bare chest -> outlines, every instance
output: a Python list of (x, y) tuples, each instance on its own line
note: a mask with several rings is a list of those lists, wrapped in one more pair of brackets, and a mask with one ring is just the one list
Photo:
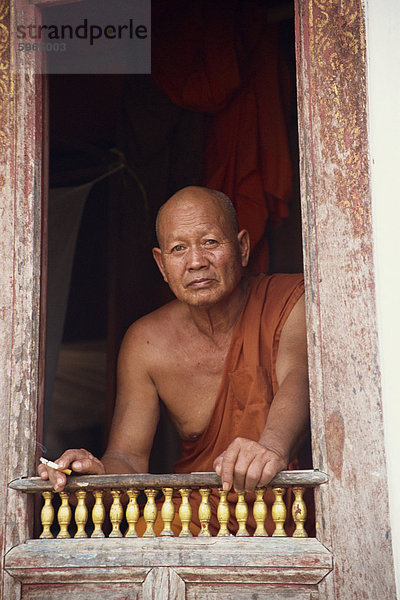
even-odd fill
[(213, 411), (223, 372), (230, 339), (220, 347), (195, 343), (172, 349), (168, 356), (164, 356), (155, 372), (154, 380), (159, 396), (166, 406), (173, 421), (181, 437), (185, 439), (195, 439), (200, 436), (207, 426)]

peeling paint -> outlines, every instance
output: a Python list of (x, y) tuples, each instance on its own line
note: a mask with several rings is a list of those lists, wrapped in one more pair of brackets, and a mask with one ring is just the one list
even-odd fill
[(315, 0), (312, 15), (313, 34), (310, 41), (310, 50), (313, 61), (319, 68), (314, 70), (314, 87), (319, 90), (315, 109), (318, 115), (324, 144), (322, 150), (324, 156), (326, 176), (334, 168), (335, 191), (337, 203), (350, 217), (355, 235), (362, 237), (371, 229), (371, 213), (368, 193), (369, 189), (369, 170), (367, 146), (367, 124), (366, 113), (359, 109), (366, 104), (365, 51), (365, 40), (363, 7), (359, 0), (348, 0), (344, 3), (337, 0), (327, 2)]

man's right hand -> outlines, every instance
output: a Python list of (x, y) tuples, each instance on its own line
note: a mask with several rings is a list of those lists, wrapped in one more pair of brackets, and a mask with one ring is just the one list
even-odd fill
[[(105, 473), (105, 468), (102, 462), (85, 449), (69, 449), (62, 454), (55, 462), (64, 469), (69, 468), (74, 472), (81, 474), (95, 474), (100, 475)], [(38, 467), (38, 473), (43, 480), (50, 480), (55, 491), (59, 492), (63, 490), (66, 484), (67, 479), (65, 474), (49, 467), (41, 463)]]

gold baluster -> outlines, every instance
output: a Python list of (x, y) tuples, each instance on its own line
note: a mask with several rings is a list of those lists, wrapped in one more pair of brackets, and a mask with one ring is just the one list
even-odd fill
[(238, 498), (235, 509), (235, 514), (238, 525), (238, 530), (236, 534), (237, 537), (245, 537), (249, 536), (246, 526), (247, 521), (248, 517), (248, 509), (247, 504), (245, 498), (245, 492), (238, 492)]
[(200, 488), (199, 492), (201, 496), (201, 502), (199, 506), (198, 513), (201, 529), (198, 536), (207, 537), (211, 536), (209, 529), (209, 524), (211, 517), (211, 506), (209, 501), (209, 497), (211, 490), (208, 488)]
[(229, 506), (227, 500), (227, 496), (228, 492), (220, 488), (217, 490), (219, 491), (220, 499), (217, 510), (217, 516), (220, 526), (219, 532), (218, 532), (217, 536), (229, 536), (230, 534), (227, 526), (229, 522), (230, 514)]
[(95, 499), (95, 503), (92, 510), (92, 520), (94, 525), (94, 529), (91, 538), (104, 538), (105, 536), (102, 528), (105, 518), (105, 509), (103, 499), (104, 492), (100, 490), (92, 492)]
[(179, 490), (182, 498), (182, 502), (179, 508), (179, 516), (182, 524), (182, 528), (179, 534), (180, 537), (192, 537), (192, 534), (189, 528), (191, 522), (192, 516), (192, 509), (189, 501), (191, 490), (190, 488), (183, 488)]
[(305, 538), (309, 536), (308, 535), (304, 528), (304, 524), (306, 520), (307, 516), (307, 510), (306, 505), (303, 499), (305, 488), (301, 487), (294, 487), (293, 490), (294, 496), (295, 496), (292, 507), (292, 514), (294, 522), (295, 522), (296, 528), (293, 534), (293, 537)]
[(52, 499), (54, 494), (50, 491), (46, 491), (42, 493), (44, 500), (44, 504), (41, 511), (41, 523), (43, 527), (42, 532), (40, 536), (41, 539), (50, 539), (54, 537), (50, 530), (54, 520), (54, 509), (52, 503)]
[(68, 528), (71, 522), (72, 516), (72, 512), (71, 508), (69, 504), (69, 494), (63, 491), (59, 493), (61, 500), (61, 504), (57, 515), (60, 528), (57, 538), (63, 539), (67, 539), (71, 537)]
[(272, 489), (275, 496), (275, 500), (272, 507), (272, 517), (275, 524), (275, 530), (272, 535), (275, 537), (286, 537), (287, 535), (284, 529), (284, 525), (286, 518), (286, 506), (283, 500), (283, 495), (285, 492), (284, 488), (277, 487)]
[(76, 492), (76, 496), (78, 501), (75, 511), (75, 520), (77, 527), (77, 531), (74, 537), (77, 538), (86, 538), (87, 536), (85, 529), (86, 524), (88, 519), (88, 511), (85, 503), (86, 495), (86, 490), (80, 490)]
[(136, 529), (136, 525), (139, 519), (140, 515), (140, 510), (137, 502), (137, 498), (139, 494), (139, 490), (132, 489), (128, 489), (127, 493), (129, 500), (128, 505), (126, 511), (126, 517), (128, 524), (128, 528), (126, 532), (125, 537), (138, 537)]
[(162, 520), (164, 524), (164, 527), (161, 533), (161, 536), (174, 536), (174, 534), (171, 526), (175, 515), (175, 508), (172, 500), (173, 492), (173, 488), (163, 488), (164, 502), (162, 507), (161, 514)]
[(264, 500), (265, 488), (258, 488), (255, 490), (256, 498), (253, 507), (253, 513), (256, 524), (256, 528), (254, 532), (254, 537), (264, 537), (268, 536), (265, 527), (265, 522), (267, 515), (267, 508), (266, 504)]
[(113, 498), (113, 501), (110, 510), (110, 519), (112, 526), (112, 530), (109, 537), (113, 538), (116, 537), (122, 537), (122, 534), (120, 530), (120, 525), (122, 521), (123, 517), (123, 509), (120, 498), (121, 496), (121, 490), (111, 490), (111, 494)]
[(155, 498), (157, 494), (157, 490), (153, 489), (146, 489), (145, 492), (147, 499), (143, 514), (146, 524), (146, 530), (142, 537), (156, 537), (156, 534), (154, 530), (154, 524), (156, 520), (157, 516), (157, 507), (155, 503)]

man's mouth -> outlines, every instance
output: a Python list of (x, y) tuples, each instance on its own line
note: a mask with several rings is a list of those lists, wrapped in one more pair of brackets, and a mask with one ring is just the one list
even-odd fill
[(187, 287), (199, 287), (197, 288), (205, 287), (214, 281), (210, 278), (196, 278), (189, 283), (188, 282)]

